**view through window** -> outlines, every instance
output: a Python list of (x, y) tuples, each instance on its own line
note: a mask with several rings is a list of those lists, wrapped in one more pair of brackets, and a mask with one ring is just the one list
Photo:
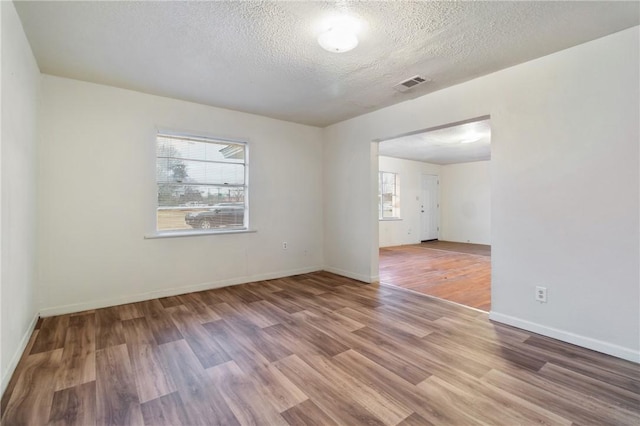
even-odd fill
[(214, 230), (247, 229), (247, 163), (247, 145), (243, 143), (196, 137), (159, 134), (157, 138), (157, 227), (158, 231)]
[(397, 173), (379, 171), (379, 219), (389, 219), (400, 218), (399, 186), (399, 179)]

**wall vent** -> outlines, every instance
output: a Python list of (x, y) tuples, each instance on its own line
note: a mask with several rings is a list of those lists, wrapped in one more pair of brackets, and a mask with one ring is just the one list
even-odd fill
[(394, 89), (400, 92), (405, 92), (414, 87), (429, 81), (424, 78), (420, 76), (416, 75), (393, 86), (393, 90)]

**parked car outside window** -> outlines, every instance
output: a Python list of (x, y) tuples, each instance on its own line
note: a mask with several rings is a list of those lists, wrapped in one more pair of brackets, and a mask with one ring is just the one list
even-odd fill
[(244, 203), (220, 203), (214, 205), (211, 209), (204, 211), (187, 213), (185, 216), (185, 222), (193, 228), (200, 229), (210, 229), (226, 227), (242, 227), (244, 222)]

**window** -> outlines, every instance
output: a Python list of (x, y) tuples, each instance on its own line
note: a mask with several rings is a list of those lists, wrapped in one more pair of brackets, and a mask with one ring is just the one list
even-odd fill
[(396, 219), (400, 218), (399, 184), (399, 178), (397, 173), (387, 172), (380, 171), (379, 174), (379, 219)]
[(217, 231), (247, 229), (248, 225), (247, 192), (247, 145), (243, 143), (197, 137), (158, 134), (156, 155), (157, 189), (157, 232), (176, 231)]

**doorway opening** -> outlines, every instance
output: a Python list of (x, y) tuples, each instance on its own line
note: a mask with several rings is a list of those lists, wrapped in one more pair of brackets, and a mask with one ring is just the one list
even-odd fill
[[(379, 187), (379, 275), (381, 283), (404, 288), (485, 311), (491, 310), (490, 179), (491, 141), (490, 116), (476, 118), (381, 140), (378, 147), (379, 175), (393, 176), (394, 186), (381, 183)], [(385, 206), (394, 214), (385, 214)]]

